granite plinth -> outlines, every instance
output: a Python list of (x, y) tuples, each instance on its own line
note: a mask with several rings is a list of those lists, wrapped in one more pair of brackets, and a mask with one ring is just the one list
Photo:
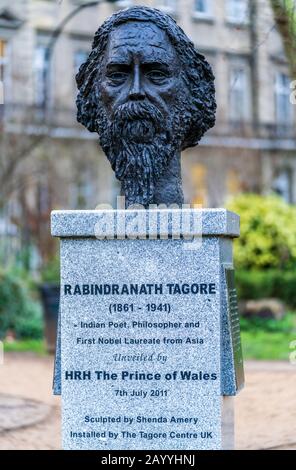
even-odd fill
[[(61, 293), (60, 338), (55, 375), (55, 391), (62, 391), (63, 415), (63, 448), (68, 449), (218, 449), (229, 446), (233, 419), (228, 420), (227, 426), (221, 424), (230, 413), (225, 413), (223, 406), (223, 395), (234, 395), (242, 384), (242, 379), (237, 379), (231, 322), (225, 270), (232, 267), (232, 238), (239, 235), (239, 220), (237, 216), (222, 209), (210, 211), (167, 211), (167, 231), (161, 211), (126, 211), (127, 219), (116, 211), (57, 211), (52, 214), (52, 234), (61, 238)], [(227, 427), (227, 439), (222, 432)]]

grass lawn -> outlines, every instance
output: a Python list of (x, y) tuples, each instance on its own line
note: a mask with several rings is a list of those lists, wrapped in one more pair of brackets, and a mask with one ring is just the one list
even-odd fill
[(291, 342), (296, 340), (296, 312), (288, 312), (283, 319), (279, 320), (256, 318), (250, 319), (241, 318), (242, 342), (243, 354), (245, 359), (278, 360), (289, 360), (289, 356), (293, 350), (291, 347)]
[(46, 346), (44, 340), (35, 340), (31, 339), (33, 340), (21, 340), (10, 342), (4, 341), (4, 352), (31, 352), (35, 353), (39, 355), (46, 355), (47, 353)]
[(256, 331), (252, 330), (250, 331), (242, 331), (242, 346), (244, 359), (273, 360), (289, 360), (289, 356), (293, 350), (290, 347), (290, 343), (296, 340), (296, 333), (271, 332), (262, 330)]

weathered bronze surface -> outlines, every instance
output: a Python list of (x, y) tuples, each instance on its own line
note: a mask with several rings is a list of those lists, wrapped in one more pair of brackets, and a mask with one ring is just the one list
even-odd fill
[(180, 157), (181, 151), (197, 144), (205, 132), (214, 125), (216, 106), (215, 98), (214, 77), (210, 66), (202, 55), (196, 51), (194, 45), (171, 17), (155, 9), (140, 6), (118, 12), (105, 21), (95, 34), (92, 50), (87, 60), (81, 67), (76, 77), (79, 90), (77, 101), (78, 113), (77, 118), (89, 131), (98, 133), (101, 145), (111, 164), (116, 176), (121, 182), (121, 193), (125, 196), (127, 207), (133, 204), (141, 204), (147, 207), (151, 204), (182, 204), (183, 198)]

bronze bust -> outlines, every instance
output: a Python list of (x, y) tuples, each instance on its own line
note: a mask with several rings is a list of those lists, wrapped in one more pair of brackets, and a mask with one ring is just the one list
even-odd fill
[(95, 35), (91, 52), (86, 62), (81, 66), (76, 78), (79, 91), (77, 99), (78, 114), (77, 118), (89, 131), (98, 133), (101, 145), (111, 164), (116, 176), (121, 182), (121, 193), (126, 199), (126, 208), (135, 203), (147, 207), (151, 204), (182, 204), (183, 198), (180, 157), (181, 151), (197, 144), (205, 132), (214, 125), (216, 107), (215, 96), (214, 77), (210, 66), (202, 55), (196, 51), (194, 45), (172, 18), (158, 10), (140, 6), (124, 10), (114, 14), (101, 25)]

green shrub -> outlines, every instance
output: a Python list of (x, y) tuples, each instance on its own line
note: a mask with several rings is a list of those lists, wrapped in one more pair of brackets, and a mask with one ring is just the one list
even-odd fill
[(42, 312), (39, 303), (33, 299), (29, 289), (16, 277), (12, 273), (0, 271), (0, 338), (4, 338), (8, 330), (13, 330), (19, 338), (27, 338), (38, 339), (42, 338), (43, 334)]
[(247, 300), (251, 299), (255, 300), (265, 298), (277, 298), (281, 300), (286, 304), (292, 308), (296, 308), (296, 271), (283, 271), (277, 270), (255, 271), (237, 270), (235, 275), (238, 298)]
[(284, 317), (280, 319), (266, 318), (261, 318), (256, 316), (247, 318), (241, 317), (240, 320), (240, 326), (242, 331), (257, 331), (261, 330), (266, 332), (275, 333), (287, 333), (296, 334), (296, 317), (295, 313), (289, 312)]
[(239, 214), (241, 218), (241, 236), (235, 241), (234, 248), (235, 262), (237, 267), (241, 269), (254, 269), (258, 270), (267, 269), (283, 269), (288, 270), (296, 269), (296, 208), (288, 204), (282, 199), (274, 195), (269, 197), (252, 194), (242, 194), (231, 200), (227, 206), (229, 210), (231, 210)]
[(46, 355), (47, 353), (47, 349), (46, 344), (43, 340), (39, 339), (24, 339), (26, 340), (21, 340), (12, 342), (4, 341), (4, 351), (7, 352), (34, 352), (35, 354), (42, 355)]
[(16, 334), (17, 338), (26, 339), (32, 339), (39, 340), (43, 338), (43, 318), (41, 306), (36, 302), (30, 301), (32, 300), (27, 300), (27, 308), (24, 314), (17, 318), (14, 326), (14, 330)]
[(60, 282), (60, 268), (59, 257), (56, 256), (49, 261), (47, 263), (43, 268), (41, 272), (41, 278), (44, 283), (57, 284)]

